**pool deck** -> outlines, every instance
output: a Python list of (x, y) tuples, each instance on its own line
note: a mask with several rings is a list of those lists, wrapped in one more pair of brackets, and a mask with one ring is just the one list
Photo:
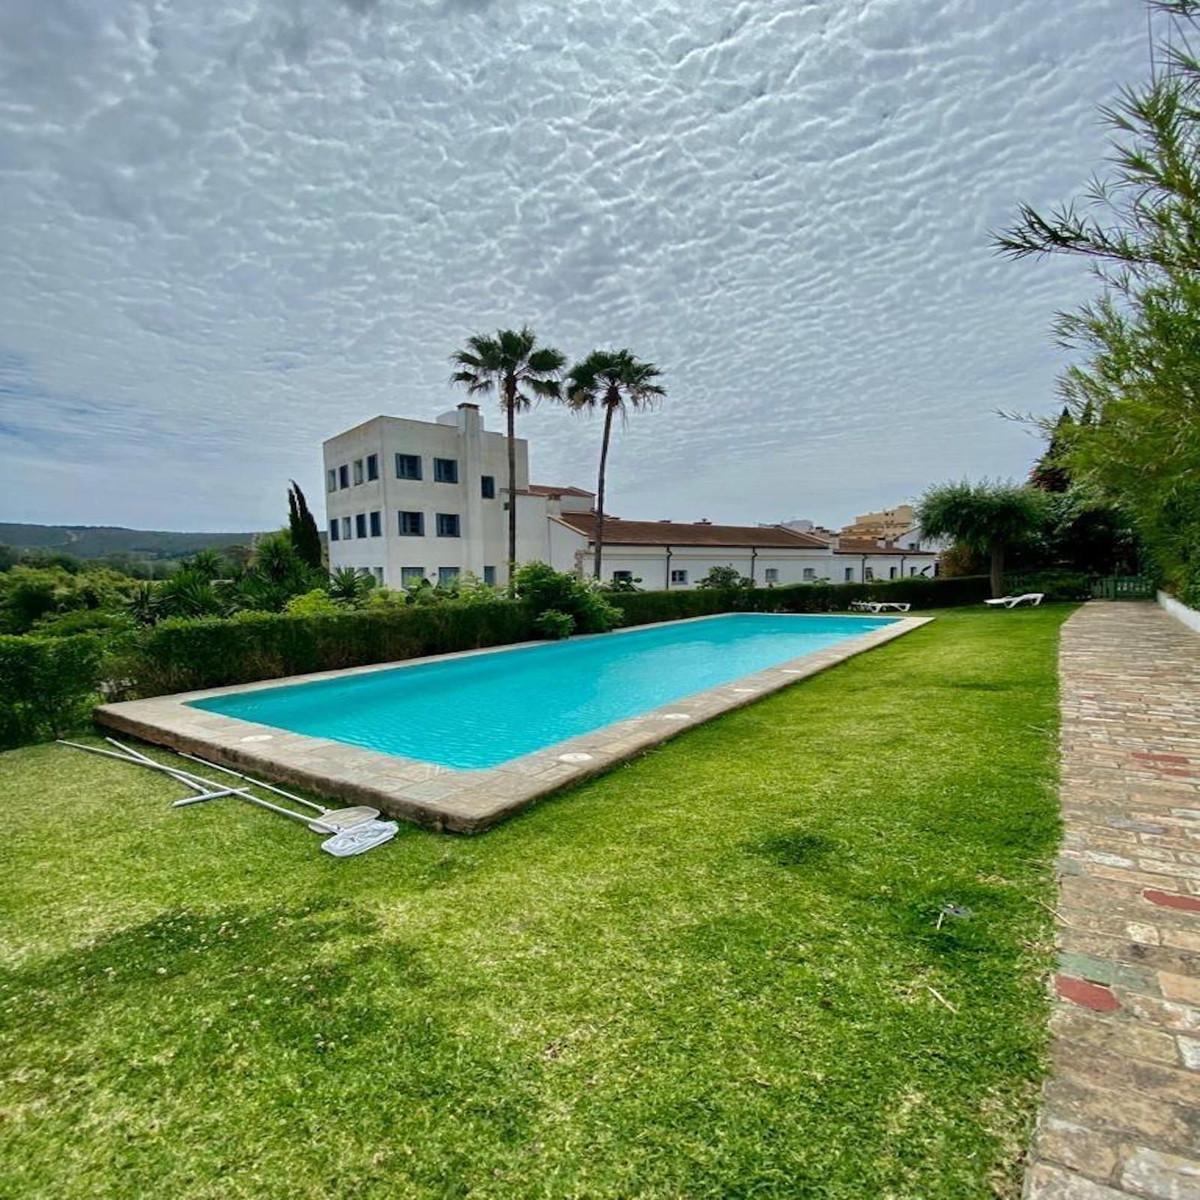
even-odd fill
[(302, 787), (329, 799), (377, 807), (386, 814), (444, 832), (478, 833), (547, 795), (609, 769), (695, 725), (748, 704), (919, 628), (933, 618), (908, 617), (820, 650), (486, 769), (462, 770), (292, 732), (192, 707), (190, 702), (223, 695), (345, 677), (515, 649), (512, 645), (123, 702), (97, 707), (94, 719), (111, 729), (178, 750), (186, 751), (279, 783)]

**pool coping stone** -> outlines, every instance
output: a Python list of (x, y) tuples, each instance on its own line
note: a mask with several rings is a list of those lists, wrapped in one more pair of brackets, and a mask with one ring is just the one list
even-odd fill
[[(534, 641), (107, 704), (94, 710), (95, 720), (107, 728), (253, 774), (280, 784), (302, 787), (329, 800), (373, 805), (385, 814), (443, 832), (479, 833), (544, 797), (608, 770), (700, 723), (745, 706), (923, 626), (934, 617), (903, 617), (881, 628), (614, 723), (489, 768), (463, 770), (292, 732), (190, 706), (195, 700), (415, 666), (545, 644)], [(722, 613), (661, 624), (682, 624), (735, 614)], [(609, 637), (646, 628), (643, 624), (596, 637)], [(874, 621), (856, 614), (794, 614), (843, 616)], [(588, 757), (564, 761), (563, 755)]]

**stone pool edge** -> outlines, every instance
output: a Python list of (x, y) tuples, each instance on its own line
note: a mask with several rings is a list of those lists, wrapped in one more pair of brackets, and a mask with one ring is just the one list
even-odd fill
[(276, 782), (301, 787), (330, 800), (373, 805), (387, 815), (442, 832), (477, 834), (552, 793), (606, 771), (696, 725), (746, 705), (915, 630), (935, 618), (905, 616), (884, 627), (820, 650), (486, 769), (460, 770), (291, 732), (189, 706), (191, 701), (225, 694), (354, 675), (518, 648), (505, 646), (203, 690), (102, 705), (93, 714), (99, 725), (157, 744), (195, 754)]

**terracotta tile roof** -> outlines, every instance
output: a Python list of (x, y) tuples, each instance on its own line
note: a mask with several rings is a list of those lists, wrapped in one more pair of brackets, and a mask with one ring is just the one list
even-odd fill
[[(828, 549), (827, 545), (815, 537), (776, 526), (735, 526), (700, 523), (679, 523), (667, 521), (632, 521), (605, 517), (604, 537), (606, 544), (663, 546), (672, 545), (763, 547), (787, 549)], [(558, 520), (590, 538), (594, 536), (596, 514), (566, 512)]]
[(588, 497), (595, 496), (593, 492), (571, 486), (559, 486), (530, 484), (527, 490), (529, 494), (550, 497), (557, 497), (565, 495), (579, 497)]

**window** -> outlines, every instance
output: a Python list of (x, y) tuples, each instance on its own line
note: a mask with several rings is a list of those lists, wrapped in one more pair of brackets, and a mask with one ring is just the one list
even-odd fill
[(424, 536), (424, 524), (423, 513), (418, 511), (399, 511), (398, 516), (398, 533), (403, 536)]
[(366, 473), (368, 481), (374, 481), (379, 478), (378, 461), (378, 454), (372, 454), (366, 457)]
[(360, 539), (365, 539), (367, 536), (367, 517), (365, 513), (358, 513), (355, 517), (355, 536)]
[(382, 587), (384, 582), (384, 575), (382, 567), (372, 567), (371, 571), (377, 585)]
[(437, 482), (458, 484), (458, 467), (457, 460), (438, 458), (433, 459), (434, 473), (434, 480)]
[(889, 578), (894, 580), (897, 576), (897, 569), (894, 565), (889, 568)]
[(686, 569), (672, 569), (670, 573), (670, 583), (673, 585), (686, 585), (688, 582), (688, 573)]
[(909, 568), (909, 573), (910, 577), (915, 577), (917, 574), (917, 569), (915, 566)]
[(416, 455), (397, 453), (395, 457), (395, 470), (397, 479), (422, 480), (422, 473), (421, 458)]
[(779, 572), (778, 568), (765, 568), (764, 575), (765, 583), (772, 584), (778, 583), (779, 577)]
[(864, 572), (864, 581), (874, 581), (874, 571), (872, 567), (866, 566)]
[(444, 586), (456, 581), (460, 573), (460, 567), (438, 567), (438, 582), (439, 586)]
[(327, 491), (331, 493), (337, 490), (338, 485), (337, 478), (337, 473), (336, 469), (329, 469), (327, 473)]
[(369, 515), (369, 522), (370, 536), (374, 538), (382, 536), (382, 516), (381, 511), (372, 511)]
[(360, 459), (353, 462), (353, 479), (355, 485), (361, 485), (364, 481), (364, 467), (363, 460)]
[(844, 568), (844, 581), (848, 582), (852, 582), (854, 578), (854, 570), (851, 566)]
[(338, 467), (338, 487), (343, 489), (349, 487), (349, 467), (344, 464)]
[(483, 499), (491, 499), (495, 498), (495, 480), (493, 476), (484, 474), (481, 478), (481, 494)]
[(483, 569), (483, 580), (486, 585), (491, 586), (495, 586), (496, 582), (496, 567), (485, 565)]
[(612, 576), (613, 581), (621, 583), (632, 582), (632, 572), (628, 570), (614, 570)]
[(330, 522), (329, 529), (329, 538), (331, 541), (335, 541), (339, 540), (339, 528), (337, 519), (335, 518)]
[(425, 571), (423, 567), (415, 567), (409, 566), (401, 568), (401, 586), (406, 589), (412, 585), (418, 583), (425, 581)]
[(802, 577), (803, 581), (815, 581), (815, 568), (807, 567), (802, 570)]
[(460, 536), (460, 519), (458, 514), (438, 513), (436, 518), (437, 536), (456, 538)]
[(341, 518), (342, 530), (342, 540), (350, 540), (352, 536), (351, 518), (347, 516)]

